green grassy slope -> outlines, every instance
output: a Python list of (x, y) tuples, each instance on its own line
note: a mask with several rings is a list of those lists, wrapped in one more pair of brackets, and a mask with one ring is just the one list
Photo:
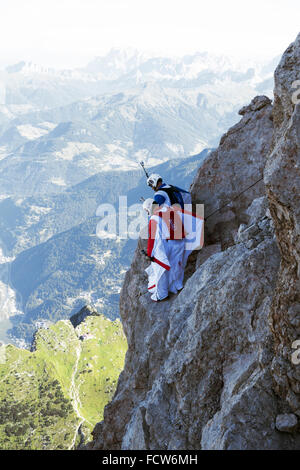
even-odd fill
[(48, 329), (39, 329), (35, 337), (35, 351), (31, 352), (8, 345), (0, 347), (0, 449), (71, 449), (78, 441), (79, 437), (78, 433), (79, 427), (86, 441), (95, 424), (102, 419), (105, 404), (110, 400), (114, 392), (118, 377), (123, 367), (127, 343), (119, 320), (112, 322), (100, 314), (99, 316), (88, 316), (75, 330), (69, 320), (60, 321)]

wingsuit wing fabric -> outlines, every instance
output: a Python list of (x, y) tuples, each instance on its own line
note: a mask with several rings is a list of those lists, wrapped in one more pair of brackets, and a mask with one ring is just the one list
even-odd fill
[(194, 213), (189, 210), (181, 211), (182, 215), (182, 219), (184, 227), (185, 233), (185, 249), (191, 251), (197, 250), (202, 248), (204, 240), (204, 221), (201, 217)]

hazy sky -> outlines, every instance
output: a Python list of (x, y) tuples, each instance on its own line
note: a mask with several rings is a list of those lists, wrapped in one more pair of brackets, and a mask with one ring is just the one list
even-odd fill
[(72, 67), (84, 65), (94, 57), (105, 53), (112, 47), (133, 47), (158, 53), (176, 55), (204, 50), (241, 57), (272, 57), (283, 53), (299, 32), (300, 4), (298, 0), (121, 0), (0, 0), (0, 67), (22, 60), (29, 60), (46, 65), (60, 67)]

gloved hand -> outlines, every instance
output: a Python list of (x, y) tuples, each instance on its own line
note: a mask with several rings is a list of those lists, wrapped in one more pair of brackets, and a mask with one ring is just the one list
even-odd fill
[(143, 248), (141, 251), (141, 253), (145, 256), (152, 262), (154, 261), (154, 257), (150, 257)]

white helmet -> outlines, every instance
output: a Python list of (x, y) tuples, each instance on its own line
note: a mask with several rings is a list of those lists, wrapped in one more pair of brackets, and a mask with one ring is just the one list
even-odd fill
[(150, 198), (146, 199), (143, 203), (143, 208), (150, 216), (152, 211), (152, 207), (154, 200), (152, 198)]
[(162, 180), (162, 177), (158, 174), (151, 174), (149, 178), (147, 180), (147, 185), (153, 188), (156, 188), (157, 185), (159, 180)]

